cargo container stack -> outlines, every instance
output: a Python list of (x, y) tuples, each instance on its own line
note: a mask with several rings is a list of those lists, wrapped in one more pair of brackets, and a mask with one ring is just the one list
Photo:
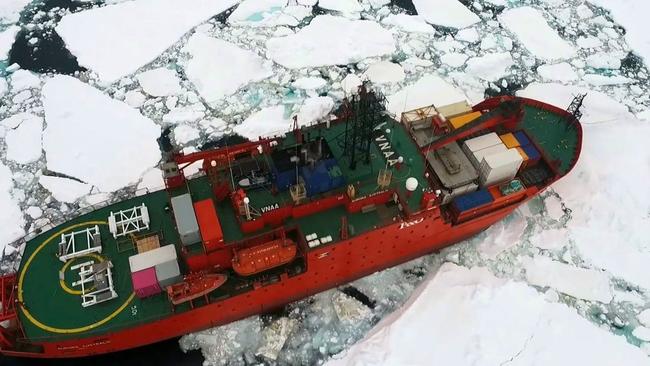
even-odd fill
[(162, 289), (173, 284), (180, 282), (182, 278), (180, 272), (175, 246), (170, 244), (146, 252), (133, 255), (129, 257), (129, 263), (133, 287), (134, 291), (139, 298), (145, 298), (160, 293)]
[(536, 164), (539, 160), (541, 156), (539, 152), (531, 142), (529, 138), (526, 135), (524, 131), (515, 131), (517, 132), (504, 134), (499, 136), (500, 138), (508, 149), (515, 149), (523, 159), (521, 167), (522, 169)]
[(485, 187), (495, 184), (501, 183), (514, 178), (519, 170), (523, 159), (517, 150), (509, 147), (517, 144), (513, 142), (515, 136), (508, 136), (504, 139), (493, 132), (466, 140), (463, 144), (463, 149), (479, 172), (479, 183)]

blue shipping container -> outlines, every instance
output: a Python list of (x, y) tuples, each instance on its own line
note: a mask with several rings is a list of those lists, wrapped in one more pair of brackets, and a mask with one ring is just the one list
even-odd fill
[(515, 138), (516, 138), (520, 145), (522, 147), (526, 146), (531, 145), (531, 143), (529, 139), (524, 132), (525, 131), (518, 131), (514, 133)]
[(540, 159), (541, 155), (537, 149), (531, 144), (532, 145), (522, 146), (522, 148), (528, 157), (530, 161), (536, 161)]
[(484, 188), (480, 190), (462, 195), (454, 198), (453, 205), (456, 210), (460, 213), (483, 205), (488, 204), (494, 201), (494, 199), (488, 190)]

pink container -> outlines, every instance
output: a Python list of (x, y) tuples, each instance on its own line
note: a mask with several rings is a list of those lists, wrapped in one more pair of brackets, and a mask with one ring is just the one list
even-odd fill
[(152, 267), (132, 273), (132, 281), (134, 290), (136, 294), (139, 298), (144, 298), (150, 296), (155, 295), (161, 292), (156, 275), (155, 267)]

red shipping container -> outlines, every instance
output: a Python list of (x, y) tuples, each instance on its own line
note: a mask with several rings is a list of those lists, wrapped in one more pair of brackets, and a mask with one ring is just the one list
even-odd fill
[(146, 269), (131, 273), (133, 286), (134, 291), (139, 298), (143, 298), (155, 295), (161, 292), (156, 275), (155, 267), (151, 267)]
[(194, 203), (194, 208), (204, 246), (206, 252), (212, 251), (223, 245), (223, 233), (214, 204), (212, 199), (206, 199)]

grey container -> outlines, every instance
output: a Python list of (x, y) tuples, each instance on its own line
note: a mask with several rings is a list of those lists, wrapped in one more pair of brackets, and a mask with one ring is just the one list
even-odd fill
[(181, 242), (184, 246), (187, 246), (201, 241), (198, 223), (195, 214), (191, 197), (188, 193), (171, 198), (171, 203), (178, 231), (180, 236)]
[(457, 142), (454, 141), (436, 150), (435, 152), (427, 154), (427, 160), (429, 164), (442, 184), (448, 189), (453, 189), (465, 186), (478, 179), (479, 176), (477, 171), (470, 161), (466, 154), (462, 151)]
[(162, 263), (156, 265), (155, 268), (156, 276), (159, 284), (161, 288), (180, 282), (182, 278), (181, 277), (180, 272), (179, 265), (177, 260), (173, 260)]

